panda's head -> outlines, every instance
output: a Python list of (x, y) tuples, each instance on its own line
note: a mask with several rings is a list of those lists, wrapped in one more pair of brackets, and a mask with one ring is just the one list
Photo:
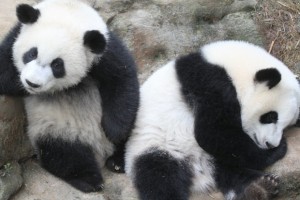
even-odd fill
[(78, 84), (86, 76), (94, 61), (100, 59), (105, 49), (108, 38), (108, 32), (107, 27), (100, 16), (92, 8), (81, 2), (76, 0), (49, 0), (38, 4), (33, 7), (26, 4), (22, 4), (17, 7), (17, 16), (22, 26), (20, 32), (13, 47), (13, 58), (20, 75), (21, 82), (26, 90), (31, 94), (50, 93), (68, 88)]
[(256, 144), (259, 148), (268, 149), (277, 147), (280, 143), (285, 128), (293, 124), (297, 121), (299, 115), (300, 99), (300, 88), (295, 76), (283, 63), (271, 55), (263, 49), (259, 47), (245, 42), (237, 41), (224, 41), (205, 46), (202, 51), (206, 59), (211, 63), (215, 64), (224, 68), (231, 79), (236, 89), (237, 95), (241, 110), (241, 120), (243, 129)]

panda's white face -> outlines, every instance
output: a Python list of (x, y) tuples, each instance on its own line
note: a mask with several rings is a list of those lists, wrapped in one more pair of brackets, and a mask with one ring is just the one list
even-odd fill
[(283, 134), (283, 130), (287, 127), (293, 124), (297, 121), (299, 114), (299, 101), (298, 94), (294, 91), (288, 88), (283, 87), (279, 83), (279, 85), (269, 90), (269, 89), (266, 90), (265, 86), (256, 86), (257, 88), (247, 100), (243, 103), (242, 114), (242, 123), (243, 127), (246, 132), (251, 138), (259, 147), (264, 149), (276, 147), (279, 145)]
[(27, 91), (32, 94), (44, 93), (45, 92), (50, 93), (74, 86), (80, 82), (87, 74), (91, 67), (93, 62), (101, 56), (104, 50), (108, 36), (108, 31), (105, 23), (95, 10), (80, 1), (74, 0), (48, 0), (40, 3), (33, 7), (25, 4), (21, 5), (17, 8), (17, 15), (22, 25), (19, 35), (13, 47), (13, 54), (14, 62), (20, 74), (21, 82)]
[(286, 127), (295, 123), (299, 115), (300, 99), (300, 88), (294, 74), (280, 61), (261, 48), (257, 46), (244, 42), (238, 41), (224, 41), (215, 43), (206, 46), (201, 50), (208, 62), (223, 67), (231, 78), (232, 82), (236, 89), (237, 95), (241, 108), (241, 116), (242, 126), (244, 130), (257, 145), (259, 147), (264, 149), (277, 147), (281, 140), (283, 131)]
[(59, 29), (56, 27), (48, 27), (42, 30), (37, 26), (35, 31), (35, 27), (30, 27), (30, 30), (23, 30), (22, 34), (17, 40), (14, 46), (14, 56), (16, 65), (20, 73), (21, 82), (27, 91), (33, 94), (43, 92), (51, 92), (64, 89), (76, 84), (84, 77), (86, 76), (90, 66), (90, 62), (86, 54), (85, 48), (83, 45), (83, 38), (77, 38), (70, 33), (63, 29)]

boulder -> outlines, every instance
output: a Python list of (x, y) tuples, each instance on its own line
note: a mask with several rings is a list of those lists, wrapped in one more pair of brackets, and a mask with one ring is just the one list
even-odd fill
[[(108, 18), (107, 21), (112, 30), (118, 33), (133, 53), (136, 59), (139, 68), (139, 77), (142, 82), (156, 69), (177, 56), (185, 54), (189, 52), (196, 51), (203, 45), (210, 42), (218, 40), (231, 39), (245, 40), (259, 45), (263, 44), (262, 39), (252, 18), (251, 11), (256, 6), (256, 1), (243, 1), (195, 0), (188, 1), (182, 0), (154, 0), (152, 1), (135, 1), (127, 10), (120, 12), (112, 17)], [(106, 9), (100, 7), (100, 14), (105, 13)]]
[(0, 171), (0, 200), (8, 200), (11, 195), (13, 194), (22, 186), (23, 180), (21, 172), (21, 168), (19, 164), (16, 162), (12, 162), (4, 165)]
[[(217, 40), (232, 39), (245, 40), (263, 46), (263, 40), (253, 19), (252, 15), (256, 5), (256, 0), (179, 0), (149, 0), (145, 1), (133, 0), (82, 0), (95, 7), (113, 31), (119, 35), (134, 55), (138, 64), (139, 78), (142, 82), (155, 70), (177, 56), (198, 50), (201, 45)], [(105, 181), (105, 188), (103, 192), (87, 194), (82, 193), (42, 169), (36, 161), (30, 159), (23, 164), (24, 178), (25, 183), (20, 192), (10, 199), (15, 200), (24, 200), (41, 199), (45, 200), (60, 199), (71, 200), (75, 199), (100, 200), (137, 200), (137, 195), (132, 183), (126, 175), (112, 173), (104, 169), (102, 170)], [(30, 146), (22, 130), (24, 115), (22, 103), (18, 98), (2, 97), (0, 101), (0, 162), (4, 163), (12, 159), (18, 160), (26, 155), (30, 155)], [(278, 199), (282, 200), (293, 199), (300, 199), (299, 193), (300, 173), (299, 169), (300, 151), (299, 147), (300, 137), (300, 129), (292, 129), (286, 133), (289, 145), (289, 151), (285, 158), (268, 169), (268, 172), (279, 174), (282, 180)], [(1, 39), (15, 21), (15, 5), (20, 2), (33, 3), (38, 0), (1, 0), (0, 7), (0, 31)], [(219, 200), (224, 199), (220, 193), (213, 193), (208, 195), (200, 194), (195, 194), (190, 198), (194, 200)], [(3, 137), (1, 133), (6, 133)], [(19, 130), (14, 132), (15, 128)]]

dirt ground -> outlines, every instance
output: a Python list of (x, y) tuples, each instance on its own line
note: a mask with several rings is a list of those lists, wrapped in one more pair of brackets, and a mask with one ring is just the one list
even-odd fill
[(299, 75), (300, 69), (295, 69), (296, 67), (300, 68), (300, 0), (258, 0), (258, 2), (254, 16), (256, 22), (259, 26), (262, 34), (265, 38), (265, 48), (269, 50), (269, 52), (281, 60)]

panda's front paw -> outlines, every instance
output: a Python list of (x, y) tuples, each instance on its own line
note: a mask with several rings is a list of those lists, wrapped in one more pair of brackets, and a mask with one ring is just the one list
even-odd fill
[(273, 197), (277, 195), (279, 191), (279, 180), (278, 176), (272, 174), (268, 174), (263, 176), (255, 182), (263, 188), (265, 188), (266, 192), (267, 192), (269, 197)]
[(95, 192), (99, 192), (103, 190), (104, 189), (104, 185), (102, 177), (96, 174), (94, 174), (94, 175), (77, 178), (74, 178), (67, 181), (68, 183), (77, 189), (81, 191), (86, 193)]
[(106, 162), (106, 166), (110, 171), (118, 173), (124, 173), (125, 171), (125, 166), (124, 157), (125, 156), (116, 154), (108, 158)]
[(271, 149), (269, 150), (269, 154), (267, 160), (268, 165), (270, 165), (281, 159), (286, 155), (288, 146), (287, 147), (287, 142), (285, 138), (282, 138), (282, 139), (279, 146), (273, 149)]
[(269, 200), (271, 199), (278, 194), (279, 190), (278, 186), (279, 184), (279, 180), (277, 176), (273, 175), (265, 175), (249, 184), (244, 190), (242, 194), (238, 197), (237, 196), (236, 200)]

